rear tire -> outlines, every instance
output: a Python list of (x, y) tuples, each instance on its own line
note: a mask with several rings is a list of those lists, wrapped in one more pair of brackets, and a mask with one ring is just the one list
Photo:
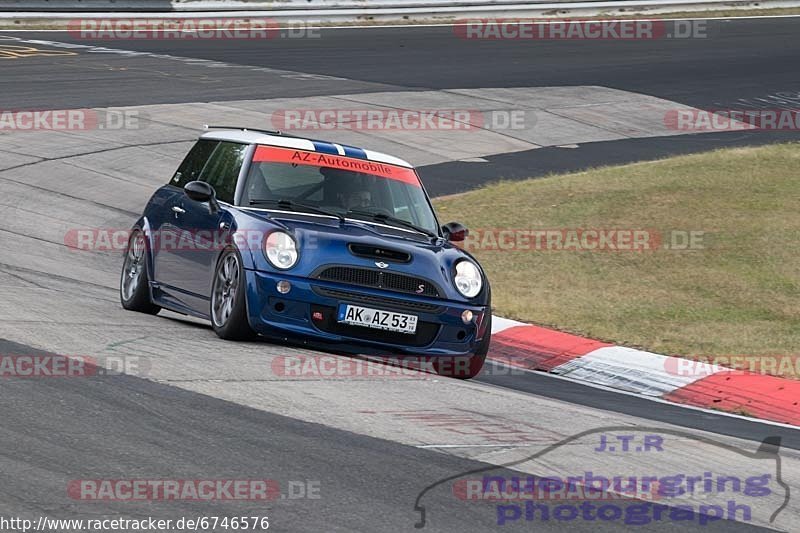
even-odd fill
[(241, 257), (237, 250), (233, 248), (228, 248), (221, 254), (216, 267), (212, 284), (210, 311), (212, 326), (216, 334), (221, 338), (227, 340), (252, 340), (256, 335), (248, 323), (246, 304), (246, 282)]
[(132, 232), (128, 242), (120, 280), (120, 299), (122, 307), (128, 310), (154, 315), (160, 312), (161, 308), (150, 300), (149, 281), (147, 270), (147, 243), (144, 233), (138, 228)]
[(488, 321), (486, 327), (486, 331), (475, 352), (472, 356), (461, 356), (434, 361), (434, 369), (438, 375), (460, 379), (471, 379), (477, 376), (483, 367), (487, 356), (491, 338), (492, 315), (489, 309)]

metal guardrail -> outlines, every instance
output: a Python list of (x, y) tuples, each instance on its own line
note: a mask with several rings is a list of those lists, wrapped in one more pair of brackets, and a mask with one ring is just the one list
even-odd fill
[[(185, 12), (266, 11), (300, 10), (307, 11), (342, 9), (395, 9), (414, 8), (453, 9), (464, 8), (468, 10), (480, 8), (484, 10), (528, 7), (532, 9), (538, 6), (577, 5), (603, 5), (612, 4), (622, 6), (652, 5), (656, 7), (666, 2), (657, 0), (648, 2), (639, 0), (561, 0), (557, 1), (527, 0), (274, 0), (270, 1), (258, 0), (3, 0), (0, 4), (0, 12), (102, 12), (106, 13), (121, 12)], [(714, 4), (725, 8), (750, 7), (765, 7), (780, 3), (772, 0), (759, 1), (715, 0), (693, 0), (682, 2), (675, 0), (668, 4)]]
[(78, 12), (81, 18), (108, 18), (113, 16), (160, 18), (207, 17), (269, 17), (281, 22), (340, 22), (416, 20), (451, 21), (455, 19), (501, 17), (516, 18), (572, 17), (602, 15), (654, 14), (681, 11), (787, 8), (800, 7), (800, 0), (562, 0), (556, 1), (526, 0), (230, 0), (4, 0), (0, 7), (0, 22), (22, 26), (29, 24), (60, 24), (75, 18)]
[[(429, 7), (456, 7), (506, 5), (533, 5), (544, 2), (532, 0), (362, 0), (171, 0), (3, 0), (0, 4), (0, 12), (168, 12), (249, 11), (309, 10), (330, 9)], [(586, 2), (595, 0), (563, 0), (559, 3)]]

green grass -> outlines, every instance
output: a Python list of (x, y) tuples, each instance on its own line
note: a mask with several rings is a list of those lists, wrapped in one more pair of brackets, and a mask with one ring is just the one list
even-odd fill
[(743, 355), (796, 355), (800, 349), (800, 143), (753, 148), (732, 149), (525, 181), (500, 183), (475, 191), (434, 201), (442, 220), (460, 220), (473, 229), (629, 228), (704, 232), (703, 248), (691, 250), (660, 249), (642, 252), (598, 251), (474, 250), (492, 281), (493, 303), (497, 314), (621, 344), (680, 356)]

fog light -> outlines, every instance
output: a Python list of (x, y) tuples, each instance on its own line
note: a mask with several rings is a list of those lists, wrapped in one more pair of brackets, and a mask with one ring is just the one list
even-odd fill
[(464, 310), (461, 316), (463, 323), (468, 324), (472, 321), (473, 317), (473, 312), (469, 310)]
[(282, 294), (287, 294), (291, 289), (291, 283), (285, 280), (280, 280), (276, 285), (277, 291)]

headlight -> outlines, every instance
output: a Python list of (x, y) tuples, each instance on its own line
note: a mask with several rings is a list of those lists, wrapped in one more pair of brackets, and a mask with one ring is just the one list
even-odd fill
[(290, 235), (281, 231), (277, 231), (270, 234), (265, 241), (264, 246), (265, 255), (270, 263), (275, 267), (279, 269), (289, 269), (295, 265), (299, 257), (296, 244), (294, 238)]
[(477, 266), (469, 260), (461, 260), (456, 265), (455, 269), (456, 273), (454, 279), (455, 286), (459, 293), (468, 298), (472, 298), (478, 295), (482, 288), (482, 280), (480, 272)]

